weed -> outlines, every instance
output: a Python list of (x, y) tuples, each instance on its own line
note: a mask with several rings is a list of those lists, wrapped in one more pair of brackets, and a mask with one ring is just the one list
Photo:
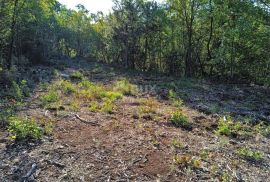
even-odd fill
[(40, 99), (42, 107), (43, 106), (45, 106), (51, 103), (53, 103), (59, 101), (60, 98), (59, 97), (58, 93), (52, 90), (49, 91), (49, 92), (42, 96), (41, 97)]
[(118, 99), (121, 99), (123, 96), (123, 94), (119, 92), (115, 92), (109, 91), (107, 92), (103, 92), (101, 93), (101, 97), (106, 98), (112, 101), (114, 101)]
[(243, 123), (239, 122), (233, 121), (231, 117), (224, 117), (219, 120), (218, 127), (216, 131), (216, 133), (220, 135), (231, 136), (239, 135), (242, 136), (249, 136), (251, 132), (251, 128)]
[(184, 149), (184, 146), (180, 141), (175, 138), (172, 140), (172, 145), (176, 148), (182, 149), (183, 147)]
[(255, 126), (255, 132), (256, 130), (258, 134), (259, 133), (266, 137), (270, 137), (270, 125), (265, 124), (262, 122), (258, 124)]
[(141, 105), (139, 109), (141, 113), (151, 113), (155, 114), (157, 110), (158, 104), (158, 103), (155, 99), (151, 98), (147, 99), (140, 99), (139, 104), (140, 102), (140, 106)]
[(82, 80), (83, 78), (83, 74), (81, 72), (77, 71), (75, 72), (73, 72), (70, 77), (71, 79)]
[(201, 166), (201, 162), (202, 164), (201, 160), (197, 159), (194, 159), (192, 156), (188, 155), (175, 155), (174, 157), (174, 161), (178, 166), (183, 167), (200, 168)]
[(114, 85), (114, 90), (119, 92), (125, 95), (136, 95), (138, 92), (138, 87), (135, 85), (131, 84), (128, 80), (124, 79), (124, 80), (117, 81)]
[(113, 101), (112, 101), (109, 99), (105, 99), (104, 103), (102, 105), (101, 111), (104, 112), (111, 114), (113, 113), (114, 106)]
[(90, 103), (89, 110), (92, 112), (98, 112), (100, 110), (100, 106), (98, 102), (94, 101)]
[(50, 119), (48, 120), (44, 118), (41, 118), (43, 119), (39, 119), (41, 120), (41, 124), (43, 128), (44, 134), (49, 135), (51, 135), (53, 132), (54, 126), (54, 122)]
[(9, 131), (11, 134), (12, 135), (11, 138), (15, 140), (32, 139), (40, 139), (43, 133), (42, 128), (38, 125), (36, 121), (32, 119), (15, 117), (11, 117), (9, 120)]
[(49, 87), (49, 83), (45, 82), (43, 83), (41, 83), (40, 86), (41, 90), (46, 91), (47, 91)]
[(187, 116), (185, 116), (182, 112), (178, 111), (174, 111), (176, 112), (172, 112), (170, 120), (172, 124), (173, 124), (177, 127), (186, 127), (190, 126), (190, 124)]
[(80, 108), (80, 102), (78, 100), (74, 99), (70, 104), (70, 108), (74, 111), (78, 111)]
[(77, 85), (80, 87), (84, 89), (92, 89), (90, 88), (95, 87), (95, 84), (87, 80), (83, 80)]
[(69, 81), (62, 81), (61, 84), (61, 88), (65, 94), (71, 94), (76, 92), (76, 86)]
[(23, 97), (23, 92), (19, 84), (18, 84), (14, 81), (12, 81), (12, 84), (10, 90), (9, 89), (10, 96), (17, 100), (21, 100)]
[(243, 148), (238, 149), (236, 153), (241, 157), (245, 158), (245, 159), (254, 161), (258, 161), (262, 160), (262, 153), (258, 151), (253, 151), (250, 149), (246, 147), (241, 147)]
[(168, 97), (170, 101), (171, 101), (173, 106), (178, 107), (182, 107), (183, 105), (183, 100), (178, 97), (176, 93), (172, 90), (169, 90)]
[(200, 152), (200, 155), (201, 159), (207, 161), (209, 157), (209, 150), (205, 149), (204, 149)]

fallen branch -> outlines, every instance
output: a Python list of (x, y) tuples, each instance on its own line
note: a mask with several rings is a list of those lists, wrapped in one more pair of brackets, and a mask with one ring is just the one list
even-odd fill
[(99, 124), (94, 122), (88, 121), (82, 118), (78, 115), (76, 113), (75, 117), (81, 121), (81, 122), (95, 126), (99, 126)]
[(33, 163), (31, 168), (25, 176), (23, 176), (21, 180), (20, 181), (20, 182), (24, 182), (28, 181), (29, 178), (33, 175), (37, 168), (37, 166), (35, 162), (34, 165)]

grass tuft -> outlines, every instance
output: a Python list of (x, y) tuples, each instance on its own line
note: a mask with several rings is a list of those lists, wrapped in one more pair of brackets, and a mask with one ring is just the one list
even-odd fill
[(174, 111), (176, 112), (172, 112), (170, 120), (172, 124), (176, 126), (177, 127), (189, 127), (190, 125), (190, 123), (188, 117), (185, 115), (180, 111)]

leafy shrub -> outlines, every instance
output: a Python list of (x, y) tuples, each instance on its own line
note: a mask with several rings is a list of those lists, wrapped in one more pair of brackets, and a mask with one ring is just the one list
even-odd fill
[(102, 105), (101, 111), (104, 112), (111, 114), (113, 113), (114, 105), (113, 101), (112, 101), (109, 99), (105, 99), (104, 103)]
[(77, 71), (75, 72), (73, 72), (70, 77), (71, 79), (75, 79), (82, 80), (83, 78), (83, 74), (81, 72)]
[(31, 119), (31, 120), (27, 118), (11, 117), (9, 120), (9, 131), (11, 134), (12, 139), (16, 140), (31, 139), (38, 139), (42, 136), (43, 132), (41, 127), (39, 126), (35, 120)]
[(240, 156), (248, 160), (258, 161), (262, 160), (262, 153), (258, 151), (253, 151), (246, 147), (241, 147), (243, 148), (238, 149), (236, 153)]
[(12, 81), (12, 83), (11, 87), (9, 91), (10, 95), (11, 96), (15, 99), (17, 100), (21, 100), (23, 97), (23, 92), (19, 84), (18, 84), (14, 81)]
[(90, 111), (93, 112), (98, 112), (100, 110), (100, 106), (98, 102), (94, 101), (95, 102), (91, 102), (89, 108)]
[(187, 115), (186, 117), (182, 112), (178, 111), (175, 111), (177, 112), (173, 112), (171, 115), (171, 118), (170, 119), (171, 123), (175, 125), (177, 127), (189, 127), (190, 125)]
[(270, 125), (264, 124), (263, 122), (261, 123), (260, 123), (255, 126), (255, 130), (259, 133), (266, 137), (270, 137)]
[(90, 89), (95, 86), (95, 84), (87, 80), (83, 80), (78, 84), (79, 86), (80, 87), (84, 89)]
[(109, 98), (108, 99), (113, 101), (119, 99), (121, 99), (123, 96), (123, 94), (119, 92), (118, 92), (106, 91), (108, 92), (103, 92), (101, 93), (101, 97), (105, 98)]
[(136, 95), (138, 93), (138, 89), (136, 85), (131, 84), (128, 80), (124, 79), (126, 80), (121, 80), (116, 82), (114, 88), (114, 90), (119, 92), (125, 95)]
[(52, 90), (49, 91), (49, 92), (42, 96), (41, 97), (40, 99), (42, 106), (45, 106), (51, 103), (53, 103), (59, 101), (60, 98), (59, 97), (58, 93)]
[(175, 155), (174, 157), (174, 161), (178, 166), (183, 167), (200, 168), (201, 166), (201, 162), (202, 164), (201, 160), (197, 159), (193, 159), (195, 158), (189, 155)]
[(218, 125), (216, 132), (218, 134), (228, 136), (240, 135), (245, 136), (249, 136), (252, 130), (251, 129), (251, 128), (243, 123), (239, 122), (233, 121), (231, 117), (224, 117), (220, 119)]
[(173, 106), (178, 107), (182, 107), (183, 105), (183, 100), (178, 97), (176, 93), (172, 90), (169, 90), (168, 97), (170, 101), (171, 101)]
[(62, 90), (63, 90), (65, 94), (71, 94), (76, 92), (76, 88), (74, 84), (73, 84), (69, 81), (62, 81), (61, 86), (62, 86)]

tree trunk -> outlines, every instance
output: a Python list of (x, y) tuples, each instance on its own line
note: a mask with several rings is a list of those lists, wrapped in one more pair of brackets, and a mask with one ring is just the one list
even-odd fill
[(10, 70), (12, 65), (12, 57), (13, 49), (14, 37), (15, 33), (16, 17), (16, 13), (18, 2), (18, 0), (14, 0), (14, 6), (13, 10), (12, 21), (10, 29), (11, 30), (10, 41), (8, 54), (7, 61), (7, 66), (8, 70)]

